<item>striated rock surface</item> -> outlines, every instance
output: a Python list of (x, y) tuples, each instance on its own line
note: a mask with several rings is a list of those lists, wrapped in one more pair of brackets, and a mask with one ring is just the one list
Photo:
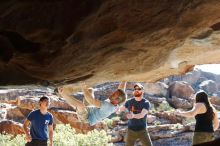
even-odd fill
[(218, 92), (218, 86), (215, 81), (211, 80), (207, 80), (205, 81), (204, 81), (199, 85), (201, 89), (202, 89), (208, 93), (209, 95), (213, 95), (213, 94)]
[(193, 66), (197, 64), (216, 63), (220, 61), (220, 55), (219, 44), (220, 40), (219, 29), (219, 15), (220, 9), (218, 0), (212, 0), (208, 1), (200, 0), (195, 1), (187, 0), (172, 1), (156, 0), (140, 0), (136, 1), (132, 0), (83, 0), (54, 1), (48, 0), (31, 1), (21, 0), (9, 0), (1, 2), (0, 11), (1, 15), (0, 20), (0, 85), (19, 85), (23, 84), (58, 85), (67, 84), (71, 83), (75, 85), (75, 90), (79, 91), (78, 81), (82, 80), (86, 80), (90, 85), (94, 85), (109, 81), (127, 80), (130, 81), (143, 81), (154, 82), (167, 76), (175, 74), (181, 74), (192, 70)]
[(190, 100), (192, 95), (196, 92), (194, 90), (191, 86), (191, 85), (186, 82), (180, 81), (177, 82), (176, 80), (175, 82), (171, 83), (168, 88), (168, 98), (173, 98), (171, 97), (176, 96), (178, 98), (187, 99), (185, 100)]
[(20, 123), (9, 120), (3, 120), (1, 121), (0, 122), (0, 133), (6, 133), (15, 135), (20, 134), (24, 134), (23, 128), (21, 123), (20, 125)]

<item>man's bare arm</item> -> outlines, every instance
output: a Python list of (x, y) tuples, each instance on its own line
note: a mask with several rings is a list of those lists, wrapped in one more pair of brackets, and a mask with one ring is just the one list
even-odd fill
[(53, 124), (48, 126), (49, 130), (49, 136), (50, 146), (53, 146)]
[(196, 103), (192, 110), (188, 111), (179, 111), (179, 110), (175, 113), (178, 115), (186, 117), (186, 118), (190, 118), (195, 116), (195, 115), (204, 113), (204, 112), (206, 108), (204, 104), (202, 103)]
[(82, 82), (81, 85), (82, 90), (84, 94), (84, 96), (87, 102), (92, 105), (97, 106), (95, 107), (100, 108), (101, 107), (101, 103), (100, 100), (95, 99), (95, 97), (92, 97), (94, 96), (90, 93), (92, 92), (89, 92), (89, 90), (85, 83)]
[(141, 113), (137, 114), (133, 114), (132, 112), (132, 118), (136, 119), (140, 119), (145, 117), (144, 116), (148, 113), (148, 110), (146, 109), (142, 109)]
[(25, 119), (23, 125), (24, 132), (25, 132), (26, 139), (29, 143), (31, 140), (31, 138), (29, 128), (28, 128), (30, 124), (30, 121), (27, 119)]
[(125, 91), (127, 81), (126, 83), (126, 81), (122, 81), (122, 83), (121, 81), (118, 87), (118, 89), (120, 89), (124, 91)]
[(219, 127), (219, 121), (217, 112), (214, 108), (213, 110), (214, 114), (213, 123), (213, 128), (215, 132)]
[(63, 87), (58, 87), (58, 93), (65, 99), (68, 104), (74, 108), (76, 107), (79, 108), (85, 108), (81, 102), (81, 101), (78, 100), (70, 95), (71, 94), (68, 88), (71, 88), (69, 87), (65, 88), (65, 86)]

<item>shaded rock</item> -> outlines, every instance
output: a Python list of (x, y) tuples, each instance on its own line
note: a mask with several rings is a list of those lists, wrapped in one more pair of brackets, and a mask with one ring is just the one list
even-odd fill
[(195, 93), (194, 89), (190, 86), (191, 85), (187, 83), (182, 81), (176, 81), (172, 83), (171, 83), (168, 88), (168, 98), (170, 98), (170, 99), (174, 96), (176, 96), (177, 98), (188, 99), (186, 100), (190, 99), (190, 98), (193, 94), (194, 93)]
[(175, 108), (189, 109), (193, 107), (193, 100), (189, 100), (178, 98), (175, 96), (173, 96), (172, 99), (167, 99), (171, 106), (173, 106)]
[(144, 88), (145, 92), (150, 95), (155, 96), (160, 96), (165, 97), (167, 95), (167, 91), (168, 87), (165, 83), (159, 82), (155, 82), (157, 83), (145, 83)]
[(50, 108), (52, 109), (49, 109), (49, 112), (51, 112), (55, 118), (62, 122), (62, 123), (67, 124), (69, 123), (78, 121), (78, 118), (76, 112), (67, 110), (62, 110), (54, 108)]
[[(16, 102), (15, 105), (21, 108), (26, 109), (27, 109), (31, 110), (39, 108), (39, 99), (41, 98), (34, 96), (29, 96), (28, 94), (24, 96), (20, 96), (16, 98), (19, 99), (19, 103)], [(51, 108), (54, 107), (62, 109), (73, 110), (75, 109), (64, 101), (65, 100), (60, 100), (60, 99), (54, 96), (48, 96), (50, 100), (50, 106)]]
[(168, 112), (164, 111), (165, 112), (157, 112), (152, 114), (159, 118), (165, 119), (170, 121), (171, 124), (182, 123), (182, 118), (181, 118), (177, 116), (172, 112)]
[(206, 92), (207, 92), (207, 94), (211, 95), (217, 92), (218, 92), (218, 87), (215, 81), (211, 80), (205, 80), (207, 81), (203, 81), (199, 86), (200, 88)]
[[(5, 108), (0, 108), (0, 119), (2, 120), (6, 119), (7, 111)], [(3, 104), (0, 105), (1, 107), (2, 105)]]
[(88, 133), (86, 132), (90, 131), (94, 129), (94, 126), (91, 126), (87, 123), (80, 122), (78, 119), (76, 112), (72, 111), (56, 109), (57, 108), (53, 108), (48, 111), (51, 112), (58, 123), (56, 124), (60, 123), (67, 124), (71, 124), (69, 125), (77, 131), (75, 132), (82, 133)]
[(150, 133), (152, 140), (162, 139), (167, 138), (176, 137), (177, 134), (182, 133), (188, 131), (189, 131), (190, 127), (189, 126), (185, 126), (178, 124), (166, 124), (164, 125), (150, 126), (149, 125), (148, 130)]
[(152, 103), (158, 105), (167, 100), (165, 99), (167, 98), (161, 98), (149, 96), (147, 96), (146, 99), (147, 99)]
[(152, 115), (147, 115), (147, 123), (150, 124), (154, 123), (156, 120), (156, 116)]
[(20, 134), (24, 134), (23, 128), (21, 123), (15, 122), (11, 120), (3, 120), (1, 121), (0, 122), (0, 133), (5, 133), (3, 132), (14, 135)]
[[(215, 94), (213, 95), (217, 96), (219, 99), (220, 97), (220, 91), (219, 91)], [(219, 89), (220, 89), (220, 88), (219, 87)]]
[(201, 75), (201, 72), (198, 70), (196, 69), (192, 71), (187, 73), (184, 75), (183, 74), (182, 81), (184, 81), (192, 85), (193, 84), (195, 84), (199, 79)]
[(212, 104), (220, 106), (220, 98), (218, 97), (213, 96), (209, 98), (209, 99)]
[(12, 108), (7, 108), (7, 114), (6, 118), (10, 120), (13, 120), (14, 121), (23, 123), (23, 121), (31, 111), (30, 109), (25, 109), (15, 106), (10, 107)]
[(153, 141), (153, 145), (156, 146), (164, 146), (162, 145), (167, 146), (187, 146), (191, 145), (192, 141), (193, 132), (189, 132), (185, 133), (181, 133), (177, 134), (176, 135), (175, 137), (160, 139)]

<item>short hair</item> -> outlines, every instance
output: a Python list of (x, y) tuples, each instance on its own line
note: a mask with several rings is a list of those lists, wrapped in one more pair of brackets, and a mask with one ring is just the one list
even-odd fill
[(45, 96), (44, 96), (40, 97), (39, 103), (40, 102), (45, 100), (49, 100), (49, 98)]

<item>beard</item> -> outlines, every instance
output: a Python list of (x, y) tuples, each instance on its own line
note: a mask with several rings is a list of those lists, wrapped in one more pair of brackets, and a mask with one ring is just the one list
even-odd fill
[(142, 96), (142, 92), (135, 92), (132, 94), (136, 97), (141, 97)]

